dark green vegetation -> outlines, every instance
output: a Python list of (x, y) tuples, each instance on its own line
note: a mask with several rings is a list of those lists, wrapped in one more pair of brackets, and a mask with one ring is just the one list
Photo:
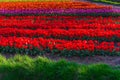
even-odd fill
[(57, 80), (55, 79), (60, 80), (120, 80), (120, 72), (119, 67), (112, 67), (108, 65), (102, 64), (83, 65), (82, 65), (71, 62), (66, 62), (65, 60), (61, 60), (57, 62), (49, 60), (48, 59), (39, 57), (35, 58), (34, 59), (27, 56), (22, 56), (18, 55), (13, 58), (6, 59), (5, 57), (1, 56), (0, 57), (0, 80)]
[[(91, 13), (88, 13), (84, 14), (86, 13), (82, 14), (76, 14), (78, 13), (74, 14), (41, 14), (41, 16), (100, 16), (107, 17), (111, 16), (115, 17), (119, 17), (120, 15), (119, 13), (111, 13), (107, 12), (105, 13), (93, 13), (89, 14)], [(13, 14), (15, 15), (9, 14), (0, 14), (2, 16), (9, 16), (7, 17), (12, 16), (29, 16), (29, 15), (33, 16), (33, 14)], [(35, 14), (34, 16), (39, 16), (39, 14)], [(96, 1), (95, 0), (95, 2), (96, 2)], [(120, 5), (120, 4), (119, 3), (119, 5)]]
[(84, 50), (66, 50), (68, 49), (61, 50), (55, 49), (51, 50), (48, 48), (47, 48), (43, 50), (39, 50), (38, 48), (29, 49), (19, 48), (21, 49), (17, 48), (12, 47), (12, 48), (8, 46), (9, 47), (0, 47), (0, 53), (2, 54), (6, 54), (7, 53), (15, 55), (16, 54), (20, 54), (25, 55), (23, 54), (33, 56), (41, 55), (39, 56), (47, 55), (54, 56), (54, 55), (58, 56), (71, 57), (78, 56), (79, 57), (94, 56), (96, 55), (101, 56), (120, 56), (120, 52), (116, 52), (115, 50), (111, 51), (99, 50), (95, 49), (94, 51)]
[(110, 4), (116, 5), (120, 6), (120, 0), (90, 0), (92, 1), (105, 3)]

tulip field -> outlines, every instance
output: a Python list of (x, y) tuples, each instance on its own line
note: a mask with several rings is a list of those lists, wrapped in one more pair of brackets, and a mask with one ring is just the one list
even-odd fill
[(114, 80), (120, 80), (120, 7), (116, 5), (118, 5), (119, 0), (116, 0), (115, 5), (111, 4), (115, 0), (100, 0), (109, 2), (111, 5), (96, 3), (93, 1), (101, 1), (99, 0), (42, 0), (0, 0), (0, 80), (57, 80)]
[(79, 1), (79, 2), (64, 0), (66, 1), (41, 1), (43, 0), (33, 1), (31, 0), (22, 2), (22, 0), (12, 0), (10, 1), (6, 0), (0, 2), (0, 52), (3, 53), (15, 54), (16, 53), (34, 55), (39, 55), (50, 54), (68, 56), (77, 56), (98, 55), (120, 55), (120, 9), (115, 8), (111, 6), (109, 6), (97, 5), (92, 3)]

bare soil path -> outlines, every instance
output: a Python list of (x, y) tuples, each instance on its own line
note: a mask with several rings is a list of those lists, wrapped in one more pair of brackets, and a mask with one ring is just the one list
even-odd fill
[(81, 57), (65, 57), (51, 56), (44, 56), (46, 57), (53, 60), (57, 60), (64, 59), (68, 61), (76, 62), (80, 64), (90, 64), (99, 63), (103, 63), (108, 64), (113, 66), (120, 65), (120, 56), (99, 56), (95, 55), (97, 56), (93, 56)]

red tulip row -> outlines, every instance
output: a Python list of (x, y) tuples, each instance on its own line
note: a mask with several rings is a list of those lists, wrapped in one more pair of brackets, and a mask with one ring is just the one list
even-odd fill
[(13, 21), (15, 22), (24, 21), (22, 22), (26, 21), (25, 22), (33, 23), (33, 20), (35, 22), (46, 23), (46, 20), (48, 22), (52, 21), (51, 22), (53, 21), (54, 23), (54, 21), (58, 23), (60, 22), (60, 23), (64, 21), (69, 22), (73, 22), (73, 21), (77, 23), (82, 22), (87, 23), (88, 22), (92, 22), (90, 23), (95, 22), (99, 23), (97, 22), (99, 22), (103, 24), (104, 23), (108, 23), (106, 22), (111, 23), (120, 22), (120, 17), (114, 17), (116, 18), (112, 17), (91, 17), (89, 16), (83, 17), (82, 16), (74, 17), (75, 16), (71, 17), (67, 16), (69, 17), (60, 16), (62, 17), (58, 16), (53, 16), (51, 17), (47, 16), (49, 17), (45, 16), (42, 16), (44, 17), (38, 16), (34, 17), (33, 15), (33, 17), (27, 16), (18, 17), (20, 16), (14, 16), (10, 17), (0, 16), (0, 21), (10, 21), (8, 22)]
[[(13, 24), (17, 24), (19, 22), (20, 23), (24, 23), (25, 25), (25, 22), (27, 26), (27, 23), (31, 24), (35, 24), (33, 25), (38, 24), (38, 25), (41, 24), (50, 24), (50, 23), (54, 24), (52, 23), (57, 24), (64, 24), (62, 23), (66, 22), (66, 24), (77, 24), (82, 23), (86, 24), (84, 23), (88, 24), (97, 23), (101, 24), (105, 24), (112, 23), (112, 24), (119, 23), (120, 22), (119, 18), (118, 20), (113, 20), (107, 19), (109, 20), (105, 19), (104, 20), (100, 19), (91, 19), (93, 20), (88, 19), (84, 20), (84, 19), (79, 20), (75, 19), (70, 20), (68, 19), (63, 20), (65, 19), (61, 20), (49, 20), (51, 19), (47, 20), (37, 20), (33, 19), (29, 20), (25, 19), (21, 20), (13, 19), (0, 19), (0, 22), (3, 23), (8, 23), (6, 22), (12, 23), (13, 21)], [(106, 22), (106, 20), (107, 20), (107, 21)]]
[(7, 22), (9, 23), (4, 23), (0, 24), (0, 28), (11, 28), (26, 29), (34, 29), (32, 30), (39, 29), (67, 29), (65, 30), (72, 29), (97, 29), (112, 30), (120, 30), (120, 26), (119, 28), (120, 24), (103, 24), (103, 25), (98, 23), (97, 25), (97, 23), (89, 24), (83, 24), (85, 23), (76, 25), (72, 24), (66, 25), (65, 23), (61, 24), (41, 24), (37, 25), (33, 24), (26, 23), (28, 24), (21, 23), (17, 23), (17, 25), (13, 23), (14, 24)]
[[(49, 49), (50, 51), (50, 53), (55, 50), (56, 50), (60, 51), (57, 53), (68, 53), (63, 51), (65, 50), (71, 52), (71, 50), (80, 51), (87, 50), (91, 52), (100, 51), (104, 51), (113, 52), (111, 51), (119, 52), (120, 50), (120, 17), (92, 17), (88, 16), (86, 17), (78, 16), (80, 17), (70, 16), (20, 16), (22, 17), (16, 16), (7, 17), (3, 16), (0, 16), (0, 52), (3, 51), (8, 51), (12, 50), (9, 48), (16, 48), (21, 50), (22, 48), (25, 49), (29, 49), (29, 50), (37, 53), (35, 48), (36, 48), (41, 51), (46, 51), (44, 50)], [(39, 38), (42, 37), (44, 38)]]
[[(112, 52), (113, 50), (120, 51), (120, 43), (108, 42), (104, 42), (100, 43), (97, 41), (90, 40), (86, 41), (88, 40), (82, 40), (84, 41), (80, 40), (68, 41), (64, 40), (48, 39), (38, 38), (34, 38), (32, 39), (33, 38), (18, 37), (20, 38), (16, 37), (0, 37), (0, 47), (6, 47), (8, 46), (11, 47), (28, 49), (29, 47), (29, 49), (38, 48), (40, 50), (45, 50), (46, 48), (50, 48), (48, 49), (52, 50), (56, 49), (61, 51), (65, 49), (70, 50), (87, 50), (91, 51), (98, 50), (103, 50)], [(116, 45), (118, 46), (115, 46)]]
[(13, 36), (22, 37), (27, 37), (25, 36), (29, 37), (33, 37), (31, 38), (38, 37), (50, 38), (65, 39), (71, 40), (76, 39), (83, 39), (84, 37), (88, 37), (88, 39), (91, 38), (95, 38), (99, 40), (99, 38), (105, 38), (109, 40), (112, 40), (110, 39), (115, 37), (116, 39), (120, 39), (120, 30), (114, 30), (116, 31), (108, 30), (92, 29), (72, 29), (68, 30), (58, 29), (47, 29), (49, 30), (39, 29), (35, 30), (23, 29), (7, 28), (1, 28), (0, 31), (0, 35), (7, 37)]
[(76, 19), (70, 20), (66, 20), (68, 19), (62, 20), (46, 20), (48, 21), (44, 20), (25, 20), (9, 19), (0, 19), (0, 28), (19, 28), (23, 29), (21, 28), (26, 29), (24, 28), (29, 29), (111, 29), (115, 30), (116, 29), (120, 29), (120, 22), (119, 18), (118, 20), (107, 19), (109, 20), (103, 19), (105, 20), (100, 19), (102, 20), (97, 19), (85, 20), (74, 20)]

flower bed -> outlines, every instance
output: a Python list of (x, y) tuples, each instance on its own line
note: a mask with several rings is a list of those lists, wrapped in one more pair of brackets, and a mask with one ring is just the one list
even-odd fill
[(73, 56), (94, 55), (98, 54), (103, 55), (120, 55), (119, 53), (120, 49), (120, 43), (118, 42), (119, 43), (109, 42), (99, 42), (95, 40), (75, 40), (71, 41), (55, 39), (48, 39), (40, 38), (36, 38), (32, 39), (34, 38), (18, 37), (20, 38), (16, 37), (0, 37), (1, 38), (0, 41), (0, 47), (1, 45), (0, 49), (2, 53), (19, 53), (23, 54), (22, 53), (34, 55), (40, 54), (41, 55), (45, 54), (45, 53), (62, 55), (67, 56)]
[(11, 16), (7, 17), (5, 16), (0, 16), (0, 28), (10, 28), (25, 29), (29, 29), (33, 30), (38, 29), (66, 29), (64, 30), (73, 29), (95, 29), (116, 30), (120, 30), (120, 23), (119, 25), (120, 21), (120, 17), (103, 17), (99, 16), (101, 17), (84, 16)]
[[(88, 66), (84, 65), (80, 65), (73, 63), (64, 61), (64, 60), (56, 62), (55, 61), (51, 61), (47, 59), (39, 57), (38, 58), (31, 58), (27, 56), (22, 56), (18, 55), (13, 57), (14, 54), (22, 54), (31, 55), (34, 57), (37, 55), (49, 56), (53, 55), (58, 56), (76, 57), (77, 56), (81, 57), (85, 56), (104, 55), (108, 55), (112, 56), (115, 55), (120, 56), (120, 10), (112, 7), (101, 6), (89, 3), (79, 2), (72, 2), (68, 1), (64, 2), (60, 0), (57, 2), (53, 2), (53, 0), (49, 2), (42, 2), (42, 0), (28, 0), (33, 2), (20, 2), (25, 0), (10, 0), (14, 2), (6, 2), (9, 0), (5, 0), (5, 2), (0, 2), (0, 53), (4, 54), (8, 58), (7, 59), (0, 55), (0, 80), (54, 80), (58, 79), (59, 80), (94, 80), (92, 79), (100, 80), (104, 80), (109, 79), (114, 80), (118, 80), (120, 79), (119, 75), (120, 71), (119, 72), (119, 67), (111, 67), (107, 65), (101, 64), (92, 65)], [(12, 55), (12, 58), (8, 59)], [(17, 3), (16, 1), (21, 1)]]
[[(0, 52), (3, 53), (22, 53), (34, 55), (41, 54), (39, 55), (48, 54), (54, 54), (68, 56), (74, 56), (95, 55), (120, 55), (120, 25), (120, 18), (119, 16), (120, 10), (115, 9), (111, 7), (101, 6), (89, 3), (81, 2), (73, 2), (67, 1), (69, 2), (13, 2), (4, 2), (0, 3), (0, 15), (10, 15), (8, 16), (0, 16)], [(69, 16), (70, 15), (80, 15), (78, 16)], [(55, 15), (53, 16), (45, 16), (47, 15)], [(23, 15), (21, 16), (14, 16), (16, 15)], [(114, 17), (112, 17), (116, 15), (118, 16)], [(67, 16), (63, 16), (63, 15), (67, 15)], [(29, 16), (24, 16), (27, 15)], [(105, 16), (107, 17), (102, 17)]]
[(28, 37), (35, 38), (39, 37), (50, 38), (60, 39), (73, 40), (79, 40), (77, 39), (85, 40), (85, 39), (89, 40), (93, 39), (91, 40), (106, 41), (112, 41), (116, 42), (120, 41), (120, 30), (114, 30), (116, 31), (109, 30), (93, 29), (78, 29), (74, 30), (74, 29), (69, 30), (57, 29), (43, 30), (44, 29), (31, 30), (27, 29), (26, 30), (24, 29), (5, 28), (2, 28), (4, 29), (0, 29), (0, 35), (6, 37), (16, 36), (19, 37)]
[(110, 6), (106, 7), (107, 6), (98, 6), (98, 5), (85, 2), (72, 2), (68, 1), (66, 2), (13, 2), (15, 3), (11, 2), (1, 2), (0, 5), (0, 15), (84, 15), (82, 16), (87, 15), (98, 15), (96, 16), (100, 15), (107, 16), (107, 15), (116, 16), (120, 15), (120, 13), (119, 15), (120, 11), (119, 9), (115, 9)]
[(119, 17), (99, 17), (83, 16), (75, 17), (77, 16), (70, 17), (72, 16), (21, 16), (23, 17), (17, 16), (12, 16), (8, 17), (4, 16), (1, 16), (0, 21), (0, 27), (1, 25), (0, 33), (0, 49), (2, 53), (24, 53), (33, 55), (40, 54), (42, 55), (46, 53), (53, 54), (63, 55), (68, 56), (73, 56), (92, 55), (98, 54), (105, 55), (111, 55), (116, 54), (114, 55), (119, 55), (120, 47), (119, 43), (120, 35), (120, 31), (119, 24), (120, 26), (120, 21)]
[(91, 8), (95, 9), (93, 8), (98, 8), (96, 9), (101, 8), (110, 8), (112, 7), (100, 6), (94, 4), (82, 2), (13, 2), (15, 3), (11, 2), (1, 2), (0, 5), (0, 9), (14, 10), (18, 9), (22, 10), (21, 9), (23, 10), (28, 9), (26, 10), (35, 9), (69, 9), (67, 8), (71, 9), (75, 9), (73, 8), (78, 9), (83, 8), (84, 9)]

